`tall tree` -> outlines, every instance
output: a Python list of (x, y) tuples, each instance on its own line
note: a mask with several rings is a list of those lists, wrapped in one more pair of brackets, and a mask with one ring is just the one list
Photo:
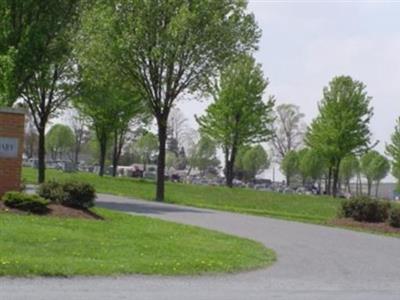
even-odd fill
[(305, 123), (303, 122), (304, 114), (300, 112), (300, 108), (298, 106), (291, 104), (281, 104), (276, 107), (275, 112), (275, 118), (272, 129), (273, 135), (271, 140), (271, 144), (275, 155), (279, 161), (285, 157), (286, 153), (292, 150), (297, 150), (302, 145), (306, 127)]
[(214, 139), (222, 148), (225, 159), (225, 170), (226, 184), (229, 188), (233, 186), (234, 168), (236, 158), (238, 150), (244, 146), (269, 140), (271, 133), (272, 112), (274, 101), (270, 98), (266, 104), (262, 100), (264, 91), (268, 84), (263, 75), (260, 65), (255, 62), (254, 58), (247, 56), (242, 56), (235, 62), (231, 64), (222, 72), (219, 85), (216, 91), (214, 101), (207, 109), (205, 115), (197, 118), (201, 131)]
[(2, 98), (6, 97), (9, 104), (19, 97), (23, 99), (29, 108), (39, 135), (38, 152), (38, 183), (45, 181), (45, 140), (46, 126), (49, 120), (65, 103), (72, 96), (74, 83), (73, 74), (74, 68), (71, 59), (72, 48), (71, 39), (78, 25), (78, 19), (81, 8), (81, 1), (77, 0), (61, 1), (36, 1), (32, 0), (24, 1), (3, 1), (0, 7), (1, 30), (0, 39), (0, 77), (4, 82), (0, 88)]
[[(308, 146), (322, 154), (327, 159), (329, 172), (328, 193), (336, 197), (338, 190), (338, 185), (340, 166), (342, 160), (347, 156), (351, 154), (358, 154), (367, 150), (370, 146), (371, 133), (369, 129), (369, 123), (374, 111), (370, 106), (371, 97), (368, 96), (365, 90), (365, 86), (362, 82), (354, 80), (348, 76), (340, 76), (334, 78), (323, 91), (323, 98), (319, 105), (319, 116), (314, 119), (306, 135), (306, 142)], [(332, 190), (330, 187), (331, 177), (333, 178), (332, 185)]]
[(391, 159), (392, 173), (394, 177), (398, 180), (398, 188), (400, 188), (400, 118), (398, 118), (396, 124), (394, 133), (391, 136), (391, 143), (386, 145), (386, 153)]
[(116, 45), (117, 61), (121, 71), (135, 86), (140, 85), (143, 96), (156, 119), (158, 128), (159, 149), (156, 198), (159, 202), (164, 200), (164, 178), (167, 131), (167, 122), (170, 111), (176, 101), (189, 93), (207, 90), (211, 82), (218, 74), (219, 69), (239, 53), (255, 49), (260, 33), (253, 16), (247, 12), (247, 1), (218, 0), (184, 0), (180, 1), (128, 0), (121, 0), (114, 10), (116, 30), (115, 41), (109, 45)]

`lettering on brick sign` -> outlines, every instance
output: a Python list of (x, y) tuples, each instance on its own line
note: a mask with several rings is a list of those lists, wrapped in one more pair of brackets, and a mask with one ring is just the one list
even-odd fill
[(18, 156), (18, 139), (16, 138), (2, 137), (0, 137), (0, 158), (17, 158)]

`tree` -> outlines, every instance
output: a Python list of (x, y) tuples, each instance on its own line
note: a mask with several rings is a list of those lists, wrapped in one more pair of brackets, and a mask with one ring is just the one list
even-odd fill
[(299, 170), (299, 159), (298, 154), (296, 151), (292, 150), (288, 152), (287, 152), (283, 159), (282, 159), (280, 167), (282, 172), (286, 177), (286, 183), (287, 187), (290, 187), (291, 181), (294, 175), (298, 174)]
[(76, 168), (79, 163), (79, 156), (82, 150), (82, 147), (89, 142), (90, 138), (89, 122), (88, 118), (84, 115), (82, 113), (79, 109), (71, 108), (64, 113), (65, 122), (67, 123), (73, 132), (74, 136), (73, 159)]
[(268, 168), (270, 164), (267, 153), (261, 145), (257, 145), (252, 147), (245, 152), (242, 160), (243, 168), (245, 175), (246, 180), (254, 180), (256, 175), (257, 175), (262, 171)]
[(58, 40), (65, 35), (65, 32), (70, 31), (73, 26), (76, 22), (82, 9), (80, 0), (63, 1), (63, 0), (48, 1), (34, 0), (4, 0), (0, 2), (0, 104), (12, 105), (15, 100), (20, 97), (27, 84), (35, 74), (39, 73), (46, 69), (48, 65), (54, 62), (54, 55), (60, 49), (55, 49), (56, 40)]
[(46, 149), (50, 152), (52, 160), (65, 159), (65, 156), (68, 156), (68, 159), (72, 160), (72, 155), (75, 139), (74, 135), (70, 127), (62, 124), (55, 124), (49, 131), (46, 136)]
[(136, 143), (135, 145), (135, 149), (138, 154), (140, 157), (144, 166), (144, 170), (146, 169), (146, 165), (150, 163), (152, 161), (154, 161), (157, 154), (158, 147), (158, 143), (157, 136), (152, 133), (147, 131), (142, 135)]
[(305, 148), (302, 155), (300, 155), (298, 164), (299, 172), (302, 174), (303, 178), (310, 179), (314, 183), (318, 181), (319, 190), (321, 190), (321, 179), (325, 171), (326, 167), (326, 162), (321, 154), (312, 149)]
[(189, 132), (189, 128), (187, 124), (187, 119), (179, 108), (174, 107), (171, 111), (168, 119), (167, 140), (167, 145), (168, 150), (174, 152), (178, 156), (180, 150), (183, 146), (184, 141), (186, 137)]
[[(369, 123), (374, 111), (370, 106), (371, 97), (368, 96), (365, 90), (365, 86), (362, 82), (354, 80), (348, 76), (340, 76), (334, 78), (323, 91), (323, 98), (319, 105), (319, 116), (314, 119), (306, 135), (306, 144), (311, 148), (322, 154), (328, 163), (328, 182), (327, 193), (336, 197), (338, 190), (339, 171), (341, 162), (345, 157), (352, 154), (356, 155), (370, 148), (371, 133), (369, 129)], [(331, 178), (334, 179), (331, 186)]]
[(353, 178), (359, 173), (360, 165), (358, 158), (354, 155), (349, 155), (344, 158), (341, 163), (340, 168), (340, 172), (339, 174), (341, 182), (343, 182), (344, 183), (346, 187), (348, 192), (351, 193), (351, 189), (350, 182), (352, 178)]
[(216, 173), (215, 169), (219, 167), (220, 163), (217, 157), (217, 147), (216, 143), (212, 139), (205, 135), (201, 135), (200, 139), (194, 146), (191, 150), (188, 161), (190, 166), (188, 173), (190, 173), (192, 168), (197, 168), (201, 173), (204, 176), (208, 171), (213, 170), (212, 173)]
[(400, 118), (398, 118), (397, 121), (394, 132), (391, 136), (391, 143), (386, 145), (386, 153), (391, 159), (392, 172), (393, 176), (398, 180), (399, 187), (400, 185)]
[[(24, 33), (30, 38), (30, 30), (37, 30), (31, 41), (23, 46), (23, 50), (44, 51), (43, 53), (19, 53), (19, 49), (14, 59), (14, 67), (22, 68), (22, 71), (14, 69), (14, 80), (12, 84), (13, 96), (20, 96), (30, 110), (39, 135), (38, 148), (38, 182), (42, 183), (45, 179), (45, 138), (47, 122), (57, 114), (74, 93), (76, 85), (74, 64), (71, 59), (72, 53), (72, 38), (77, 28), (77, 21), (81, 7), (81, 1), (54, 1), (44, 4), (30, 1), (29, 5), (34, 3), (39, 7), (34, 8), (21, 3), (15, 3), (10, 10), (11, 14), (15, 14), (12, 18), (17, 18), (16, 23), (21, 22), (20, 17), (30, 20), (29, 13), (24, 10), (30, 7), (40, 20), (33, 21), (33, 27), (22, 23), (18, 25), (20, 30), (25, 31), (19, 38), (25, 39)], [(42, 12), (38, 12), (38, 8), (42, 9), (53, 16), (42, 16)], [(18, 65), (22, 62), (27, 63), (28, 72), (24, 72), (25, 66)], [(44, 29), (50, 30), (45, 33)], [(23, 57), (19, 54), (27, 56)]]
[(170, 111), (176, 101), (189, 93), (194, 94), (200, 91), (206, 91), (222, 66), (240, 53), (255, 49), (260, 33), (253, 16), (246, 11), (247, 1), (217, 0), (147, 1), (138, 0), (122, 0), (114, 10), (115, 30), (114, 41), (109, 44), (116, 46), (116, 61), (121, 71), (130, 81), (135, 86), (140, 85), (143, 97), (156, 120), (158, 128), (159, 149), (156, 198), (159, 202), (164, 200), (164, 178), (167, 132), (167, 123)]
[(245, 55), (239, 58), (222, 72), (219, 85), (214, 96), (214, 102), (207, 108), (206, 114), (196, 119), (200, 126), (200, 130), (215, 140), (222, 148), (225, 158), (225, 169), (226, 185), (231, 188), (233, 184), (235, 162), (238, 150), (244, 146), (269, 140), (271, 134), (270, 127), (272, 120), (272, 112), (274, 101), (270, 98), (267, 103), (263, 102), (262, 97), (265, 89), (269, 83), (264, 79), (260, 64), (257, 65), (253, 57)]
[(291, 104), (282, 104), (277, 106), (275, 110), (275, 119), (273, 123), (271, 143), (274, 153), (277, 157), (279, 161), (285, 157), (286, 153), (292, 150), (296, 150), (302, 145), (305, 131), (305, 125), (303, 121), (304, 115), (300, 110), (298, 106)]
[(99, 2), (90, 9), (86, 11), (83, 17), (82, 26), (77, 39), (76, 49), (80, 70), (80, 94), (75, 100), (76, 106), (90, 119), (98, 141), (100, 150), (99, 165), (99, 176), (104, 175), (107, 146), (111, 142), (113, 146), (112, 163), (113, 167), (112, 176), (116, 175), (117, 167), (127, 135), (133, 122), (139, 122), (147, 120), (146, 110), (142, 101), (141, 95), (136, 86), (129, 83), (125, 75), (121, 74), (115, 63), (109, 35), (112, 31), (112, 24), (109, 19), (110, 7), (104, 6), (104, 2)]
[(372, 184), (375, 180), (376, 186), (375, 196), (377, 197), (378, 195), (380, 181), (385, 178), (390, 170), (390, 164), (386, 157), (385, 157), (376, 151), (369, 151), (361, 157), (361, 171), (367, 179), (368, 189), (368, 196), (371, 196)]

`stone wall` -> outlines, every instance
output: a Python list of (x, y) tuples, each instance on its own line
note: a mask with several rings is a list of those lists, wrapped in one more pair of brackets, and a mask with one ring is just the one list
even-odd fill
[(25, 117), (24, 112), (20, 110), (8, 109), (9, 108), (4, 109), (0, 108), (0, 197), (7, 191), (20, 190), (21, 178), (22, 162), (24, 131)]

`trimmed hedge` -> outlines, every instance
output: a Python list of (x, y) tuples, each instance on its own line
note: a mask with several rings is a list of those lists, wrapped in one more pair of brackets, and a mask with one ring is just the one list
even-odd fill
[(46, 207), (50, 202), (37, 195), (32, 195), (20, 192), (7, 192), (2, 198), (6, 206), (13, 208), (38, 214), (43, 214), (48, 212), (50, 210)]
[(42, 197), (51, 201), (67, 206), (79, 208), (88, 208), (94, 206), (94, 202), (96, 197), (96, 193), (94, 187), (91, 185), (86, 183), (75, 181), (68, 181), (63, 183), (55, 181), (50, 181), (41, 185), (38, 190), (38, 194)]
[(389, 215), (389, 224), (393, 227), (400, 228), (400, 206), (394, 206), (396, 207), (392, 207), (392, 208)]
[(341, 205), (341, 215), (344, 217), (351, 218), (357, 221), (364, 222), (384, 222), (388, 219), (391, 206), (389, 202), (387, 201), (378, 200), (369, 198), (370, 197), (360, 196), (362, 197), (351, 198), (353, 199), (343, 201)]

